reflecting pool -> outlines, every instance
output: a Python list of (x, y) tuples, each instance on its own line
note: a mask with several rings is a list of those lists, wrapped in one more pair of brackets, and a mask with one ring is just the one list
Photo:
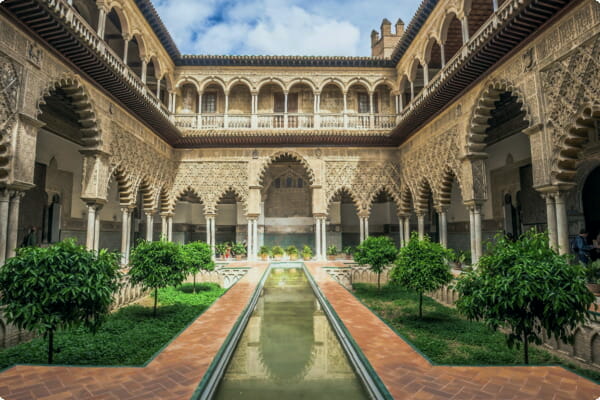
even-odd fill
[(317, 300), (302, 268), (275, 268), (271, 271), (266, 281), (260, 298), (228, 366), (215, 395), (215, 399), (308, 399), (312, 400), (325, 399), (331, 400), (338, 399), (348, 400), (369, 398), (356, 375)]

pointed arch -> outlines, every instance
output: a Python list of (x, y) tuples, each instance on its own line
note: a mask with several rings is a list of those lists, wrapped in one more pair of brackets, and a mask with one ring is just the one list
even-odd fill
[(189, 185), (181, 189), (174, 191), (170, 201), (169, 210), (170, 213), (174, 213), (177, 203), (186, 197), (191, 197), (198, 201), (203, 207), (206, 211), (206, 203), (197, 190), (190, 185)]
[(300, 154), (294, 151), (290, 150), (283, 150), (274, 153), (265, 161), (259, 171), (257, 179), (258, 184), (262, 184), (264, 180), (265, 175), (268, 168), (272, 163), (284, 157), (290, 157), (301, 163), (304, 167), (308, 175), (310, 184), (313, 185), (315, 184), (315, 174), (312, 168), (306, 159)]
[(427, 211), (429, 208), (429, 200), (430, 198), (435, 201), (436, 197), (429, 179), (424, 178), (418, 183), (417, 189), (415, 207), (418, 211)]
[(524, 113), (523, 119), (528, 124), (528, 128), (532, 126), (532, 117), (528, 106), (529, 102), (526, 100), (522, 90), (510, 82), (502, 79), (503, 80), (493, 80), (487, 83), (477, 98), (478, 99), (473, 108), (469, 126), (467, 133), (466, 147), (469, 154), (477, 153), (481, 152), (486, 147), (485, 140), (487, 136), (486, 131), (489, 126), (489, 120), (495, 103), (499, 100), (502, 93), (508, 92), (517, 98), (517, 103), (520, 103), (520, 108)]
[(242, 203), (243, 205), (244, 210), (247, 209), (247, 198), (245, 194), (234, 187), (230, 185), (231, 186), (228, 186), (224, 189), (216, 196), (216, 200), (215, 207), (219, 204), (223, 197), (229, 193), (231, 193), (235, 195), (236, 199)]
[(134, 204), (137, 204), (138, 198), (138, 193), (141, 197), (141, 201), (142, 211), (153, 211), (155, 208), (155, 197), (153, 193), (152, 186), (146, 178), (140, 179), (133, 192), (133, 196)]
[(109, 178), (109, 184), (113, 177), (117, 185), (117, 189), (119, 197), (119, 202), (120, 206), (125, 207), (130, 206), (134, 204), (134, 198), (132, 188), (132, 183), (129, 175), (126, 171), (122, 166), (116, 166)]
[(409, 214), (413, 211), (415, 202), (414, 199), (413, 192), (409, 186), (405, 185), (401, 191), (400, 200), (400, 204), (399, 211), (405, 214)]
[(446, 167), (443, 172), (441, 178), (440, 185), (438, 189), (438, 197), (437, 201), (440, 205), (449, 206), (451, 203), (452, 188), (455, 181), (458, 186), (461, 193), (462, 193), (462, 186), (457, 174), (455, 172), (451, 167)]
[(81, 140), (83, 147), (90, 148), (95, 148), (101, 146), (101, 131), (93, 101), (92, 101), (87, 89), (83, 84), (79, 77), (72, 75), (65, 75), (54, 80), (44, 89), (38, 99), (37, 103), (38, 117), (42, 114), (42, 105), (46, 104), (47, 98), (59, 91), (67, 97), (70, 103), (71, 108), (78, 115), (78, 122), (80, 126)]
[[(596, 121), (600, 121), (600, 101), (593, 103), (589, 103), (580, 108), (573, 118), (571, 125), (564, 130), (566, 134), (554, 148), (551, 176), (558, 183), (563, 183), (572, 184), (576, 182), (577, 169), (580, 163), (580, 156), (586, 144), (589, 142), (590, 132), (594, 130)], [(549, 127), (553, 127), (553, 123), (549, 123)]]
[(341, 186), (332, 193), (327, 200), (327, 209), (329, 210), (333, 201), (336, 197), (341, 196), (345, 194), (351, 198), (356, 210), (357, 214), (362, 211), (361, 203), (358, 197), (354, 191), (348, 186)]
[(157, 196), (156, 200), (157, 210), (160, 214), (169, 212), (169, 202), (170, 204), (169, 196), (169, 192), (166, 186), (165, 184), (157, 190)]
[(398, 211), (401, 209), (403, 204), (401, 196), (392, 189), (390, 185), (385, 184), (380, 186), (375, 190), (372, 193), (368, 200), (366, 209), (371, 210), (375, 200), (380, 194), (385, 193), (392, 198), (392, 199)]

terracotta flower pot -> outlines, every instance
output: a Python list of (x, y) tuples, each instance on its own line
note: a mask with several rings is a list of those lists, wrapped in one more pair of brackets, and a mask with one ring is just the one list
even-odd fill
[(312, 258), (312, 256), (309, 256), (305, 255), (304, 257), (303, 255), (303, 260), (306, 261), (310, 261)]
[(237, 261), (241, 261), (243, 259), (243, 255), (236, 255), (235, 257)]
[(298, 258), (299, 257), (295, 254), (291, 254), (290, 256), (290, 260), (293, 261), (297, 260)]
[(262, 254), (261, 256), (261, 260), (263, 261), (267, 261), (268, 259), (268, 255), (266, 254)]
[(336, 255), (328, 255), (327, 258), (328, 260), (333, 261), (336, 259)]

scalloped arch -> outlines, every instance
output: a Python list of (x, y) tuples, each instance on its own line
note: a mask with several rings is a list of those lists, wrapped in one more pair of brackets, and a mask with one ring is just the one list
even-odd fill
[(528, 104), (529, 104), (520, 88), (505, 79), (493, 80), (485, 84), (484, 88), (479, 95), (473, 109), (467, 134), (466, 147), (469, 154), (482, 152), (485, 147), (486, 130), (489, 126), (488, 122), (495, 102), (499, 100), (501, 94), (505, 92), (509, 92), (517, 97), (517, 101), (521, 104), (521, 110), (525, 112), (523, 119), (527, 122), (530, 128), (532, 124), (532, 119)]
[(375, 198), (381, 193), (387, 193), (393, 200), (398, 211), (402, 208), (402, 199), (400, 194), (396, 193), (389, 185), (385, 184), (378, 187), (371, 195), (368, 200), (367, 209), (370, 211), (374, 203)]
[(270, 156), (263, 164), (259, 171), (257, 182), (262, 185), (266, 172), (270, 165), (279, 158), (283, 156), (288, 156), (293, 158), (297, 161), (301, 163), (304, 167), (307, 173), (311, 185), (315, 185), (315, 174), (312, 168), (306, 159), (300, 154), (294, 151), (288, 150), (283, 150), (275, 153)]
[(332, 193), (327, 200), (327, 209), (329, 209), (333, 200), (336, 196), (340, 195), (345, 192), (352, 200), (356, 210), (357, 214), (361, 212), (362, 210), (361, 204), (360, 200), (354, 191), (350, 187), (346, 186), (341, 186)]
[(59, 89), (65, 92), (70, 101), (74, 111), (79, 117), (80, 130), (83, 147), (91, 148), (100, 146), (102, 137), (94, 104), (90, 97), (86, 88), (78, 77), (74, 75), (64, 75), (50, 82), (50, 84), (43, 89), (36, 106), (37, 108), (37, 118), (42, 114), (41, 106), (46, 103), (46, 98), (52, 95), (53, 91)]

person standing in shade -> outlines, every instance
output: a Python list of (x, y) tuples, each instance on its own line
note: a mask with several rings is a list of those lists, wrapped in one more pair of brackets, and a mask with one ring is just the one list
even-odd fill
[(578, 236), (574, 239), (574, 243), (573, 250), (577, 255), (580, 262), (586, 265), (590, 262), (590, 253), (594, 248), (594, 246), (587, 243), (588, 232), (584, 229), (581, 229)]
[(23, 240), (21, 247), (29, 247), (36, 246), (37, 244), (37, 229), (35, 226), (31, 226), (28, 231)]

